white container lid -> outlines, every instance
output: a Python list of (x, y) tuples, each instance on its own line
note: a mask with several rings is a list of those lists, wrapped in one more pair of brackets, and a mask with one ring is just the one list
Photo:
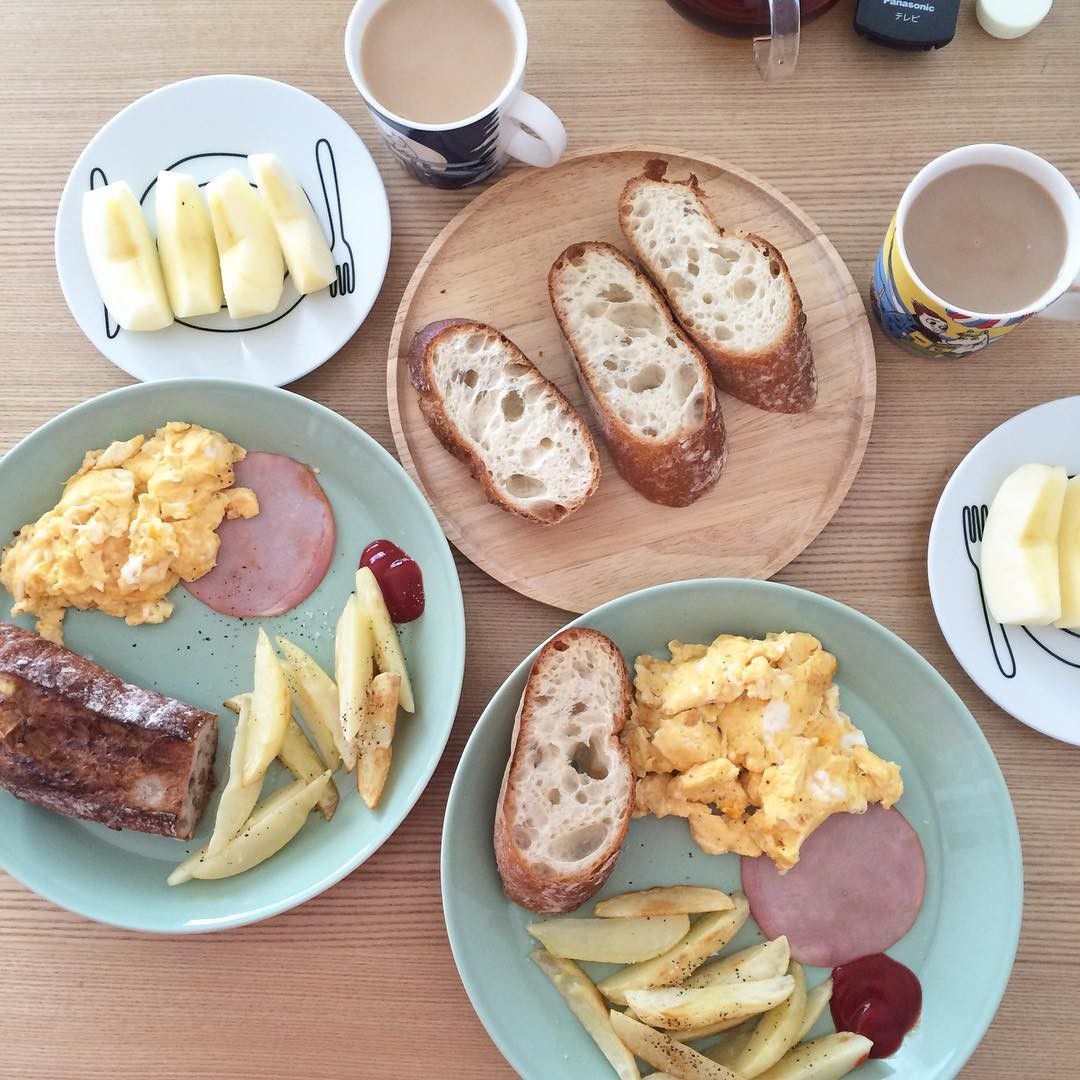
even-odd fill
[(1052, 0), (976, 0), (976, 14), (979, 22), (985, 31), (998, 38), (1011, 39), (1023, 36), (1039, 25), (1051, 9)]

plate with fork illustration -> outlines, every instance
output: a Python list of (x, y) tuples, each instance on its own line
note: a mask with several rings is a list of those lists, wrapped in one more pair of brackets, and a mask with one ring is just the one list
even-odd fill
[[(379, 171), (362, 140), (344, 119), (320, 100), (287, 84), (249, 75), (212, 75), (170, 84), (139, 99), (111, 119), (90, 142), (71, 171), (61, 198), (56, 221), (55, 254), (61, 286), (71, 312), (88, 338), (110, 361), (141, 381), (183, 377), (226, 377), (268, 385), (286, 385), (313, 370), (339, 351), (362, 324), (382, 287), (390, 250), (390, 215)], [(302, 297), (287, 277), (278, 308), (264, 316), (233, 320), (224, 308), (213, 315), (179, 319), (162, 331), (137, 333), (121, 329), (101, 300), (84, 247), (81, 220), (83, 193), (116, 181), (127, 180), (154, 231), (157, 173), (172, 170), (190, 174), (201, 187), (232, 167), (250, 177), (246, 156), (258, 152), (276, 153), (303, 188), (328, 239), (335, 262), (336, 280), (329, 288)]]
[(1005, 626), (995, 621), (986, 604), (981, 573), (981, 545), (989, 505), (1005, 477), (1022, 464), (1036, 462), (1063, 466), (1070, 475), (1080, 472), (1080, 395), (1049, 402), (1015, 416), (985, 436), (960, 463), (942, 493), (931, 528), (928, 551), (928, 576), (932, 601), (940, 627), (957, 660), (982, 691), (1013, 717), (1045, 735), (1080, 746), (1080, 632), (1049, 627)]

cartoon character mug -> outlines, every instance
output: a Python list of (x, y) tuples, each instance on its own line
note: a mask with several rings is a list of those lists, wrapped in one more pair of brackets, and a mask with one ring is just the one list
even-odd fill
[[(937, 358), (960, 358), (978, 352), (1037, 313), (1055, 319), (1080, 320), (1080, 197), (1066, 178), (1050, 163), (1026, 150), (1002, 144), (979, 144), (954, 149), (924, 166), (905, 190), (878, 255), (873, 276), (871, 298), (873, 311), (884, 331), (900, 345), (919, 355)], [(1064, 260), (1049, 290), (1025, 310), (997, 313), (968, 311), (953, 305), (929, 290), (920, 280), (907, 257), (904, 242), (905, 218), (911, 204), (929, 183), (948, 171), (969, 165), (999, 165), (1017, 170), (1037, 181), (1054, 198), (1066, 223), (1067, 239)]]
[(442, 124), (419, 123), (396, 114), (376, 99), (366, 82), (361, 63), (361, 43), (369, 22), (385, 0), (357, 0), (346, 27), (345, 53), (348, 70), (382, 136), (399, 161), (420, 181), (441, 188), (462, 188), (490, 177), (511, 157), (538, 168), (556, 165), (565, 150), (567, 138), (563, 122), (547, 105), (522, 89), (527, 53), (527, 34), (524, 16), (515, 0), (494, 0), (495, 5), (507, 19), (513, 32), (514, 54), (511, 76), (496, 97), (474, 116)]

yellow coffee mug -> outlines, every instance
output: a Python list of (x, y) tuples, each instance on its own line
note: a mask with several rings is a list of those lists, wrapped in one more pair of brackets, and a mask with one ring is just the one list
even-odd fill
[[(1039, 312), (1051, 318), (1079, 320), (1080, 312), (1080, 197), (1066, 178), (1050, 163), (1026, 150), (1002, 144), (977, 144), (952, 150), (926, 165), (906, 188), (876, 260), (871, 293), (872, 308), (884, 332), (909, 351), (936, 358), (958, 358), (978, 352)], [(1015, 169), (1037, 181), (1055, 198), (1067, 225), (1066, 255), (1050, 289), (1026, 310), (1001, 313), (972, 312), (956, 306), (929, 290), (914, 271), (904, 248), (904, 227), (908, 208), (926, 185), (948, 171), (971, 165), (997, 165)]]

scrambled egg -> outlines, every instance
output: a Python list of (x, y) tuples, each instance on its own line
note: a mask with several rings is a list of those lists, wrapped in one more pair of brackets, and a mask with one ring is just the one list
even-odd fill
[(678, 815), (686, 818), (700, 848), (712, 854), (768, 855), (782, 871), (796, 865), (802, 843), (829, 815), (838, 812), (863, 813), (871, 802), (890, 807), (904, 791), (898, 765), (879, 758), (867, 746), (865, 737), (839, 708), (839, 691), (833, 681), (838, 661), (809, 633), (779, 633), (757, 640), (722, 634), (709, 646), (670, 642), (670, 662), (646, 655), (637, 658), (632, 716), (623, 733), (636, 777), (635, 815)]
[(169, 422), (148, 439), (143, 435), (86, 453), (80, 470), (67, 481), (58, 504), (35, 522), (23, 527), (15, 540), (0, 554), (0, 582), (16, 599), (11, 614), (36, 614), (38, 634), (58, 644), (62, 642), (62, 621), (66, 608), (95, 609), (126, 620), (129, 625), (161, 622), (171, 616), (173, 605), (165, 597), (180, 580), (196, 580), (215, 566), (219, 542), (216, 531), (224, 517), (252, 517), (258, 513), (258, 501), (252, 490), (234, 486), (233, 465), (247, 453), (221, 434), (193, 424)]

